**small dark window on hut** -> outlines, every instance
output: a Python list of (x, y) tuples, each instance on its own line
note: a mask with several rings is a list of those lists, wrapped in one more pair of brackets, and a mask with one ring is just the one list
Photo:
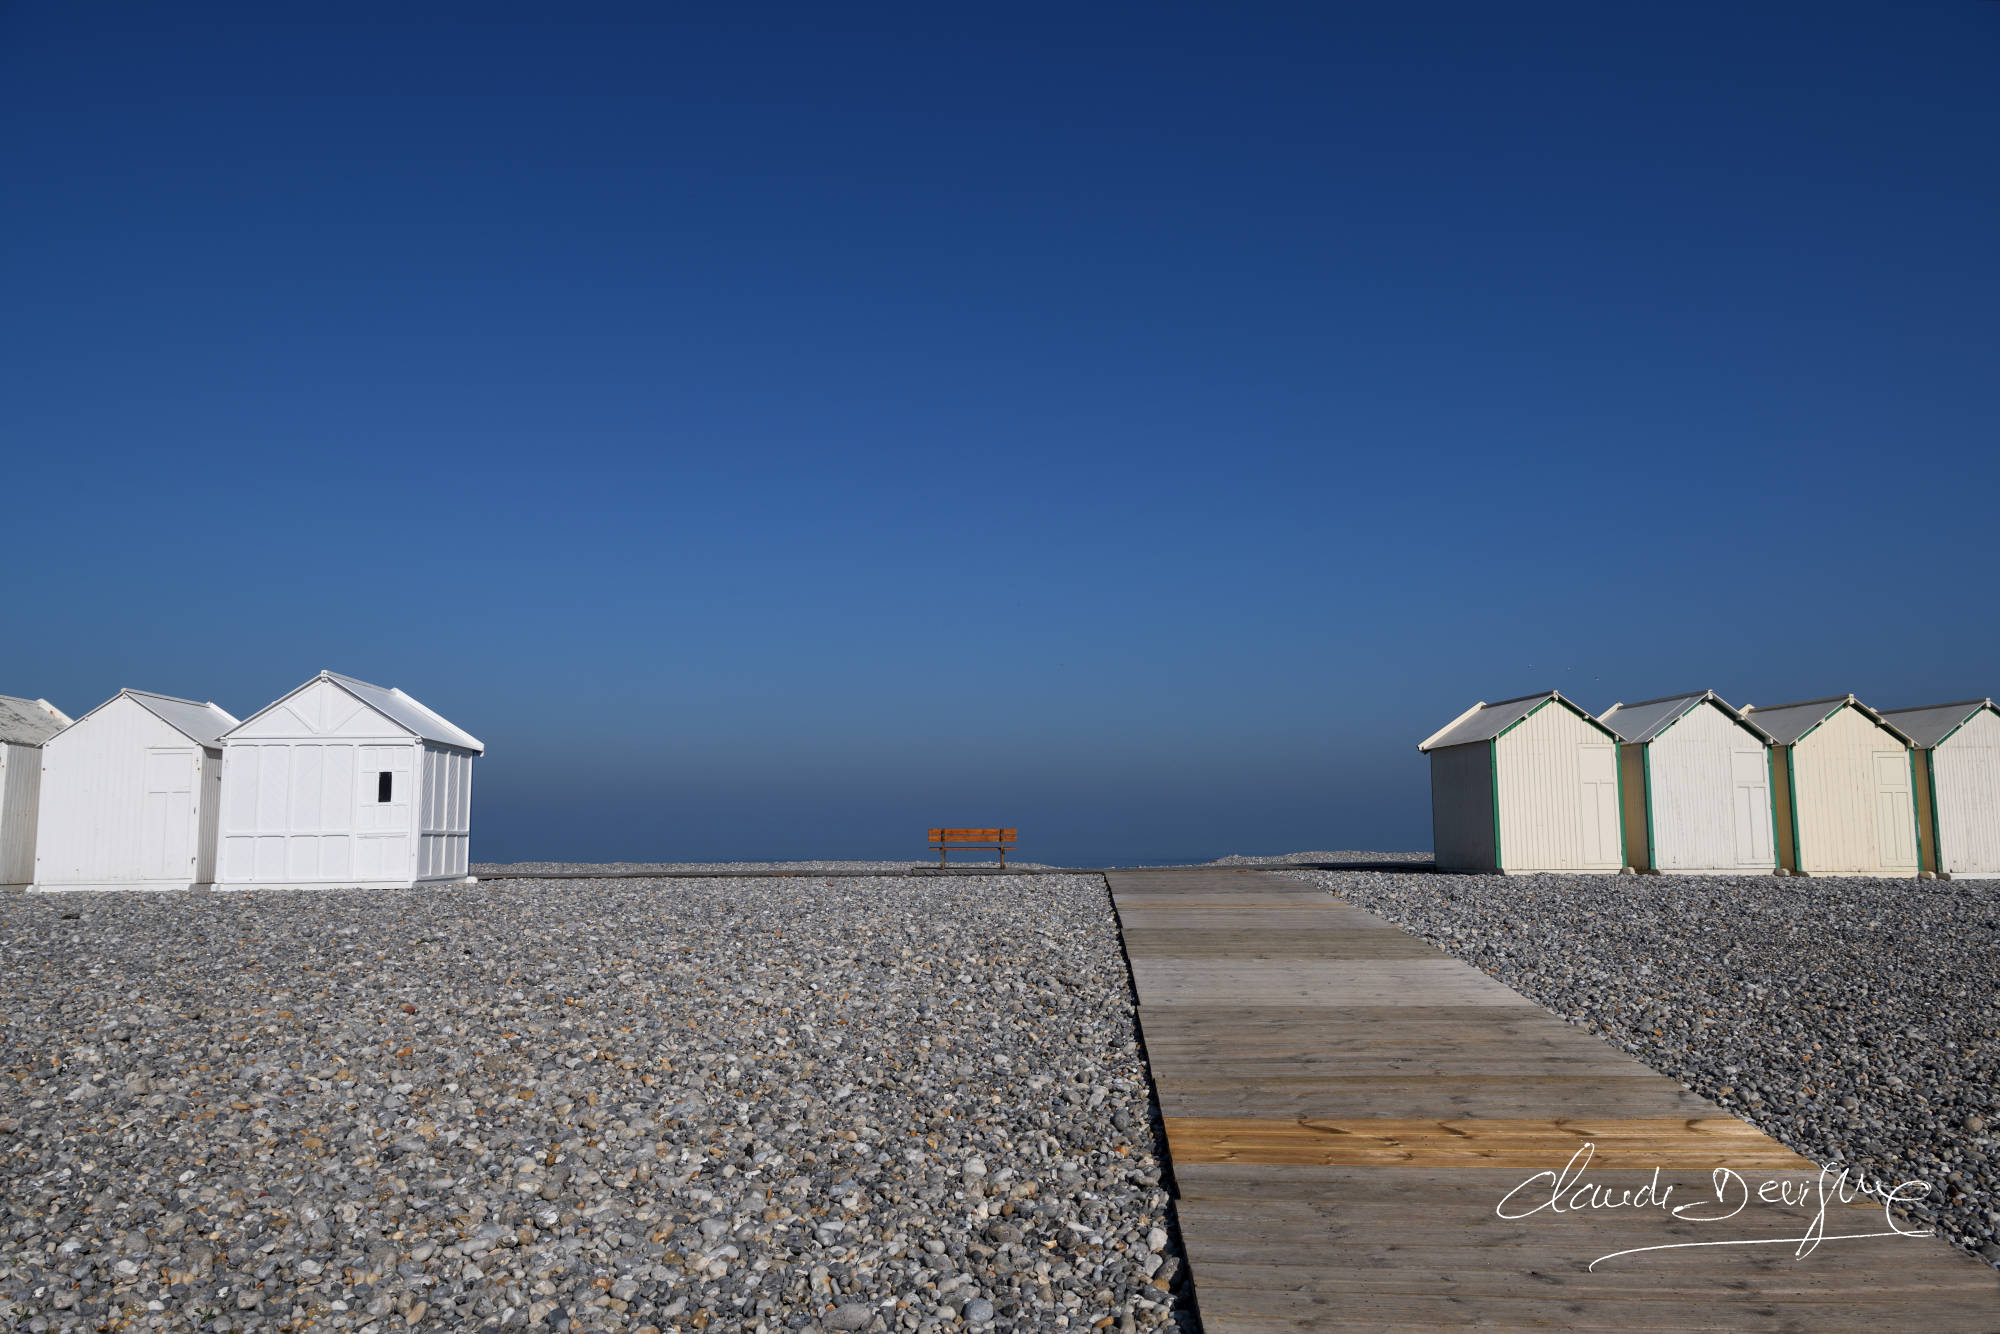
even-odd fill
[(377, 803), (388, 803), (392, 800), (393, 788), (393, 775), (391, 771), (380, 771), (378, 775), (377, 792)]

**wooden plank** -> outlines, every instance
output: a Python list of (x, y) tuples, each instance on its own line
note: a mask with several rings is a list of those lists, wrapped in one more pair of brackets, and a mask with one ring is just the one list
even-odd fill
[(1560, 1330), (1612, 1334), (1751, 1334), (1758, 1331), (1783, 1331), (1787, 1334), (1881, 1334), (1886, 1321), (1921, 1319), (1926, 1330), (1951, 1329), (1993, 1334), (1993, 1313), (1977, 1295), (1929, 1293), (1907, 1296), (1893, 1291), (1880, 1301), (1814, 1302), (1765, 1293), (1749, 1278), (1722, 1300), (1711, 1290), (1684, 1291), (1654, 1299), (1608, 1295), (1456, 1293), (1450, 1290), (1422, 1294), (1298, 1293), (1217, 1284), (1199, 1304), (1207, 1334), (1247, 1334), (1326, 1330), (1436, 1333), (1441, 1330)]
[[(2000, 1275), (1932, 1239), (1830, 1240), (1809, 1257), (1794, 1256), (1806, 1210), (1765, 1202), (1728, 1237), (1771, 1244), (1647, 1251), (1589, 1267), (1611, 1251), (1721, 1238), (1664, 1210), (1499, 1216), (1494, 1207), (1523, 1180), (1556, 1174), (1588, 1142), (1588, 1181), (1623, 1190), (1656, 1178), (1684, 1200), (1712, 1198), (1711, 1169), (1725, 1165), (1747, 1182), (1816, 1180), (1813, 1164), (1620, 1051), (1389, 923), (1287, 876), (1207, 869), (1109, 874), (1139, 1003), (1138, 1020), (1160, 1101), (1195, 1295), (1207, 1334), (1305, 1330), (1568, 1329), (1640, 1334), (1673, 1331), (1869, 1329), (1920, 1319), (1928, 1331), (2000, 1330)], [(1883, 1231), (1879, 1208), (1865, 1204), (1830, 1211), (1830, 1232)]]
[(1401, 932), (1357, 932), (1336, 928), (1300, 925), (1292, 928), (1235, 926), (1214, 930), (1133, 927), (1124, 931), (1126, 950), (1151, 959), (1190, 959), (1222, 957), (1258, 960), (1295, 957), (1333, 959), (1382, 958), (1439, 958), (1441, 953), (1421, 940)]
[(1815, 1170), (1813, 1165), (1743, 1121), (1721, 1113), (1709, 1117), (1673, 1116), (1590, 1118), (1341, 1119), (1165, 1118), (1174, 1163), (1232, 1162), (1271, 1165), (1467, 1165), (1538, 1169), (1558, 1167), (1587, 1142), (1596, 1146), (1595, 1163), (1605, 1168), (1762, 1169)]
[(930, 829), (929, 841), (936, 843), (957, 843), (974, 841), (988, 843), (1016, 840), (1018, 831), (1010, 829)]
[(1310, 960), (1263, 961), (1154, 959), (1132, 956), (1129, 961), (1141, 1006), (1251, 1004), (1337, 1008), (1447, 1002), (1529, 1008), (1533, 1003), (1484, 975), (1451, 959), (1326, 961)]
[(1448, 1118), (1484, 1121), (1557, 1117), (1628, 1119), (1667, 1111), (1694, 1118), (1713, 1111), (1712, 1104), (1658, 1075), (1545, 1076), (1524, 1083), (1517, 1071), (1502, 1076), (1392, 1076), (1344, 1080), (1337, 1077), (1189, 1081), (1168, 1072), (1155, 1074), (1163, 1113), (1170, 1118), (1331, 1120)]

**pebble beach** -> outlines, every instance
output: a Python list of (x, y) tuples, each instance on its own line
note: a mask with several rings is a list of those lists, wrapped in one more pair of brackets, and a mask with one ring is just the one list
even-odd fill
[(1, 901), (7, 1079), (0, 1104), (0, 1327), (41, 1330), (717, 1330), (1176, 1329), (1193, 1325), (1119, 940), (1104, 882), (1093, 876), (875, 878), (832, 864), (792, 864), (793, 878), (502, 880), (453, 891), (11, 896)]
[(1728, 1109), (1818, 1164), (1854, 1167), (1877, 1182), (1926, 1181), (1933, 1192), (1909, 1211), (1958, 1246), (2000, 1267), (2000, 882), (1760, 877), (1411, 875), (1316, 871), (1292, 871), (1404, 927)]
[[(1189, 1331), (1197, 1328), (1123, 954), (1105, 883), (1095, 875), (910, 874), (908, 863), (793, 862), (723, 866), (517, 864), (479, 885), (443, 891), (9, 896), (0, 900), (7, 1084), (0, 1087), (0, 1327), (37, 1331), (518, 1329), (540, 1331)], [(1223, 859), (1222, 864), (1299, 864), (1292, 873), (1388, 918), (1728, 1108), (1813, 1160), (1936, 1187), (1914, 1212), (1963, 1249), (2000, 1261), (2000, 885), (1906, 881), (1435, 875), (1414, 854), (1323, 852)], [(1307, 869), (1409, 861), (1413, 871)]]

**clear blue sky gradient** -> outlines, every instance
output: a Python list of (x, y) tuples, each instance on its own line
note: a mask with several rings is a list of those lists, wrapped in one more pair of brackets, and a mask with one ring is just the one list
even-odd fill
[(254, 709), (324, 666), (406, 688), (488, 741), (475, 786), (475, 859), (918, 855), (930, 823), (1018, 824), (1027, 857), (1082, 862), (1429, 843), (1427, 775), (1414, 743), (1471, 703), (1557, 685), (1590, 707), (1709, 686), (1742, 703), (1852, 691), (1883, 707), (2000, 692), (1994, 509), (2000, 436), (2000, 4), (1905, 5), (790, 8), (652, 9), (339, 5), (294, 22), (266, 7), (13, 5), (0, 18), (0, 465), (12, 566), (0, 689), (84, 710), (128, 684)]

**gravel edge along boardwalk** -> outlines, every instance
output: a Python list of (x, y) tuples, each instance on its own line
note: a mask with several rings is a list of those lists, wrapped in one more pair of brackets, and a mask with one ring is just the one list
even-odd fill
[(8, 1082), (0, 1090), (0, 1325), (29, 1329), (524, 1329), (909, 1331), (1193, 1327), (1116, 921), (1099, 877), (511, 881), (450, 891), (7, 897), (0, 905)]
[(1879, 1181), (1925, 1180), (1933, 1193), (1911, 1211), (1961, 1248), (2000, 1264), (2000, 883), (1830, 878), (1634, 876), (1500, 876), (1292, 871), (1403, 927), (1721, 1104), (1816, 1163), (1852, 1166)]

